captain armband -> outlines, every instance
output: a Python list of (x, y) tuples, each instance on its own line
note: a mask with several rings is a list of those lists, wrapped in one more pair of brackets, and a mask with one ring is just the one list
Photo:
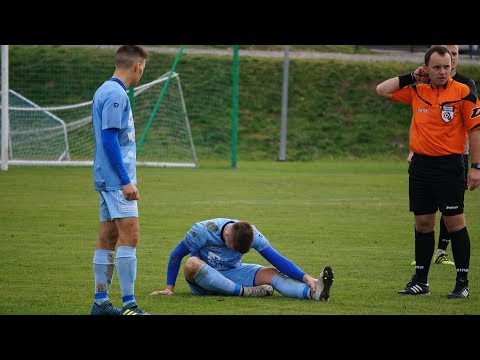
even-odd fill
[(414, 77), (413, 73), (409, 73), (402, 75), (398, 76), (399, 80), (399, 84), (400, 88), (402, 88), (409, 85), (414, 84), (416, 81)]

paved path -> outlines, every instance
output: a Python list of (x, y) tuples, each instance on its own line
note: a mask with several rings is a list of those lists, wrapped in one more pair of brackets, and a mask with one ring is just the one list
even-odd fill
[[(424, 52), (397, 51), (395, 50), (371, 50), (376, 52), (373, 54), (355, 54), (333, 53), (310, 51), (289, 51), (289, 59), (330, 59), (350, 61), (379, 62), (389, 61), (402, 62), (411, 62), (417, 64), (422, 64), (423, 60)], [(232, 49), (221, 49), (189, 48), (187, 44), (183, 50), (183, 54), (230, 56), (234, 53)], [(284, 58), (284, 51), (270, 51), (246, 50), (240, 49), (239, 56), (246, 56), (266, 58)], [(178, 53), (180, 47), (168, 47), (144, 46), (144, 48), (150, 52), (169, 53)], [(477, 55), (471, 58), (468, 54), (460, 54), (460, 64), (476, 64), (480, 65), (480, 56)], [(107, 48), (116, 49), (119, 45), (73, 45), (76, 46), (90, 46), (98, 48)]]

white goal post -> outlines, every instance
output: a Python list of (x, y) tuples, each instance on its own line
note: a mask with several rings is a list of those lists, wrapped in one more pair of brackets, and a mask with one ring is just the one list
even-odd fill
[[(0, 104), (2, 112), (2, 169), (6, 170), (8, 165), (25, 166), (92, 166), (94, 150), (93, 132), (91, 124), (91, 100), (75, 104), (60, 106), (39, 106), (22, 94), (8, 87), (8, 75), (2, 75), (2, 102)], [(137, 151), (140, 137), (144, 139), (141, 149), (137, 153), (137, 165), (152, 167), (197, 167), (198, 165), (180, 80), (179, 74), (173, 72), (168, 83), (169, 72), (146, 84), (134, 88), (133, 108), (137, 137)], [(160, 104), (156, 104), (165, 84), (168, 85)], [(8, 62), (8, 50), (6, 60), (2, 57), (2, 74)], [(148, 121), (152, 125), (146, 127)], [(8, 98), (3, 92), (8, 92)]]

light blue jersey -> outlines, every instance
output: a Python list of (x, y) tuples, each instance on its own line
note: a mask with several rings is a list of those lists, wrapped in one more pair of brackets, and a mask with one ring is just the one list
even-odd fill
[[(224, 218), (217, 218), (195, 223), (187, 233), (183, 240), (184, 245), (191, 251), (191, 256), (195, 256), (204, 261), (213, 268), (220, 271), (234, 268), (241, 265), (242, 253), (227, 247), (222, 239), (222, 230), (225, 225), (229, 223), (237, 222), (240, 220)], [(254, 236), (252, 248), (259, 252), (270, 246), (269, 242), (252, 224), (254, 231)]]
[(134, 185), (136, 185), (136, 154), (135, 131), (133, 116), (129, 99), (123, 83), (117, 79), (109, 79), (100, 86), (95, 93), (93, 98), (92, 113), (92, 123), (95, 141), (95, 149), (93, 169), (94, 177), (94, 186), (96, 191), (104, 191), (119, 190), (123, 188), (119, 177), (110, 162), (105, 152), (102, 141), (102, 130), (112, 128), (119, 129), (118, 137), (122, 159), (129, 177)]

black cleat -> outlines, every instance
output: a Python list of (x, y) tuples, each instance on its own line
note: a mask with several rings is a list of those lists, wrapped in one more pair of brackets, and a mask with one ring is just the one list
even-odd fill
[(404, 295), (429, 295), (430, 293), (429, 286), (428, 282), (427, 284), (419, 282), (416, 279), (416, 275), (413, 275), (411, 281), (406, 285), (405, 289), (398, 292), (399, 294)]
[(311, 295), (312, 299), (320, 301), (327, 301), (330, 297), (330, 289), (333, 283), (334, 277), (332, 268), (328, 265), (326, 265), (320, 274), (319, 279), (316, 285), (315, 290)]
[(455, 287), (453, 290), (447, 297), (451, 299), (456, 298), (454, 299), (461, 298), (465, 298), (469, 296), (468, 281), (467, 279), (457, 279)]

